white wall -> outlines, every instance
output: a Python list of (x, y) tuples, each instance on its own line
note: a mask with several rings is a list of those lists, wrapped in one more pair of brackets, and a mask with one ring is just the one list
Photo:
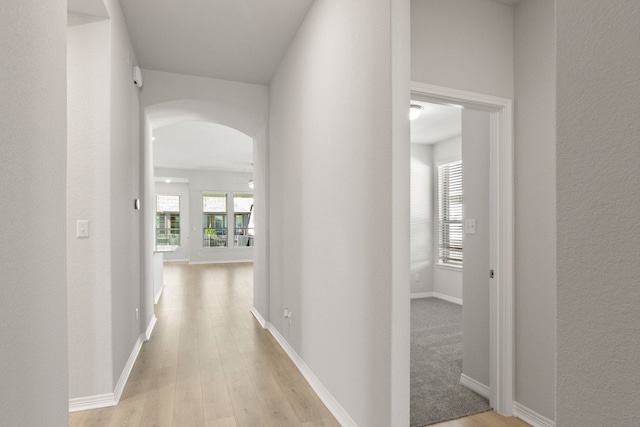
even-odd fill
[[(406, 108), (409, 104), (408, 57), (401, 49), (393, 51), (395, 64), (392, 69), (392, 46), (398, 36), (409, 47), (401, 32), (407, 29), (407, 2), (319, 0), (315, 2), (277, 71), (270, 86), (270, 186), (271, 192), (270, 251), (271, 313), (281, 313), (285, 306), (294, 312), (291, 325), (275, 314), (270, 320), (355, 422), (363, 426), (408, 425), (409, 271), (409, 126)], [(399, 192), (392, 198), (392, 187)]]
[(411, 0), (411, 80), (415, 81), (509, 98), (513, 98), (513, 8), (491, 0)]
[[(412, 80), (514, 99), (514, 68), (518, 73), (516, 90), (515, 143), (516, 202), (515, 211), (515, 287), (516, 382), (515, 399), (522, 404), (553, 420), (553, 403), (555, 399), (553, 355), (555, 351), (554, 336), (555, 299), (553, 295), (555, 261), (554, 197), (553, 118), (553, 57), (553, 5), (547, 1), (521, 1), (517, 8), (514, 22), (514, 8), (489, 0), (413, 0), (412, 5)], [(517, 50), (514, 57), (514, 36)]]
[(640, 39), (638, 35), (640, 20), (640, 2), (633, 0), (614, 0), (606, 2), (588, 2), (573, 0), (556, 0), (557, 38), (557, 265), (557, 420), (559, 426), (639, 425), (640, 421), (640, 293), (640, 190), (640, 121), (637, 116), (640, 106)]
[(462, 140), (460, 135), (449, 140), (433, 145), (433, 180), (434, 184), (433, 223), (433, 258), (433, 276), (434, 292), (443, 295), (459, 299), (463, 299), (463, 276), (461, 270), (442, 266), (438, 266), (439, 257), (438, 236), (438, 217), (437, 178), (437, 167), (442, 164), (460, 160), (462, 159)]
[[(233, 247), (233, 241), (230, 242), (230, 246), (226, 248), (203, 248), (202, 233), (203, 222), (202, 205), (202, 192), (251, 193), (252, 191), (248, 186), (248, 182), (252, 177), (252, 173), (169, 169), (156, 169), (156, 176), (165, 176), (185, 178), (189, 179), (188, 189), (189, 228), (184, 229), (185, 235), (189, 236), (187, 243), (189, 247), (189, 261), (193, 263), (218, 262), (253, 262), (254, 247)], [(228, 225), (233, 226), (233, 218), (228, 219)], [(166, 184), (156, 183), (156, 188)], [(263, 236), (257, 236), (256, 240), (261, 239)]]
[[(232, 127), (246, 134), (254, 139), (254, 209), (256, 213), (255, 231), (257, 235), (264, 236), (264, 240), (256, 242), (254, 249), (254, 306), (265, 319), (269, 319), (268, 296), (269, 292), (268, 273), (268, 235), (267, 225), (270, 212), (268, 206), (269, 197), (268, 176), (268, 151), (267, 124), (269, 112), (267, 86), (235, 82), (149, 70), (143, 70), (144, 85), (141, 91), (141, 104), (144, 115), (144, 194), (145, 206), (153, 206), (154, 182), (151, 134), (154, 128), (186, 120), (195, 120), (206, 121)], [(145, 217), (145, 226), (146, 236), (143, 249), (145, 262), (145, 309), (144, 318), (149, 321), (153, 313), (152, 289), (153, 265), (152, 255), (154, 244), (153, 231), (155, 220), (153, 213), (148, 211)]]
[(433, 253), (434, 223), (434, 181), (433, 150), (431, 145), (423, 144), (411, 144), (411, 198), (410, 215), (411, 271), (411, 294), (416, 294), (434, 291), (433, 277), (434, 261)]
[(138, 338), (148, 325), (140, 316), (136, 320), (136, 311), (141, 309), (141, 273), (140, 240), (143, 211), (134, 209), (134, 199), (141, 199), (140, 170), (140, 148), (139, 89), (132, 83), (132, 68), (136, 60), (119, 2), (115, 0), (107, 0), (106, 4), (111, 20), (111, 143), (110, 147), (111, 165), (111, 241), (112, 287), (113, 381), (117, 382)]
[[(190, 208), (189, 183), (175, 183), (155, 182), (155, 195), (171, 195), (180, 197), (180, 245), (174, 252), (164, 252), (164, 261), (189, 260), (189, 251), (191, 235), (190, 232)], [(195, 234), (194, 237), (198, 238), (199, 234)]]
[[(66, 264), (67, 268), (69, 338), (69, 394), (72, 398), (112, 392), (114, 384), (112, 380), (113, 367), (112, 362), (111, 290), (112, 278), (111, 274), (110, 167), (111, 117), (110, 104), (111, 57), (110, 52), (111, 24), (109, 20), (69, 13), (67, 37), (68, 81), (67, 87), (68, 97), (67, 197), (66, 241), (68, 253)], [(76, 220), (89, 220), (89, 238), (76, 238)]]
[(2, 118), (0, 129), (0, 157), (4, 160), (0, 172), (0, 208), (2, 244), (0, 260), (0, 339), (3, 348), (0, 357), (0, 412), (3, 424), (16, 426), (47, 425), (68, 426), (67, 399), (67, 330), (65, 217), (66, 129), (66, 1), (7, 0), (2, 2), (0, 17), (0, 50), (2, 54), (2, 78), (0, 82), (0, 114)]
[(555, 400), (556, 262), (556, 195), (555, 180), (556, 172), (555, 149), (555, 21), (553, 0), (522, 1), (515, 11), (515, 173), (516, 187), (515, 210), (516, 219), (515, 240), (515, 315), (516, 333), (515, 337), (517, 374), (515, 382), (515, 400), (550, 419), (555, 419)]
[(463, 313), (463, 374), (487, 386), (490, 386), (490, 290), (489, 286), (490, 222), (489, 198), (490, 192), (490, 113), (465, 109), (462, 112), (462, 143), (464, 220), (474, 219), (476, 223), (476, 234), (464, 234), (463, 283), (464, 306)]
[[(135, 58), (119, 3), (114, 0), (105, 1), (109, 19), (70, 15), (68, 33), (69, 67), (68, 89), (69, 97), (69, 144), (67, 173), (69, 188), (67, 203), (67, 243), (69, 247), (67, 266), (69, 278), (69, 378), (71, 399), (113, 392), (136, 342), (147, 325), (136, 318), (136, 309), (140, 308), (141, 284), (140, 249), (139, 245), (141, 212), (134, 210), (134, 199), (140, 198), (139, 121), (138, 93), (131, 79), (131, 71)], [(90, 236), (86, 239), (76, 239), (75, 224), (78, 219), (90, 219)]]

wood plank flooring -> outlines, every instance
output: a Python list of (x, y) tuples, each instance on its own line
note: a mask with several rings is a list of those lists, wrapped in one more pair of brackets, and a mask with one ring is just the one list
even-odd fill
[(156, 308), (157, 322), (150, 341), (143, 345), (119, 404), (115, 407), (70, 413), (70, 426), (178, 426), (183, 427), (340, 426), (268, 331), (261, 328), (250, 313), (252, 305), (252, 264), (194, 265), (167, 263), (165, 267), (165, 290)]
[[(250, 313), (252, 305), (252, 264), (194, 265), (167, 263), (165, 267), (165, 290), (156, 308), (157, 322), (150, 341), (144, 343), (119, 403), (116, 407), (70, 413), (70, 426), (75, 427), (153, 427), (261, 427), (282, 426), (331, 427), (339, 425), (268, 331), (261, 328)], [(441, 424), (437, 427), (526, 427), (526, 423), (514, 418), (504, 418), (492, 412), (488, 412)]]

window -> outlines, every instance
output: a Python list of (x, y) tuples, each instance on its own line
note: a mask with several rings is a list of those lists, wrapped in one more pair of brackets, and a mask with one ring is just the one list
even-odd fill
[(156, 195), (156, 247), (159, 249), (180, 245), (180, 196), (162, 195)]
[(234, 194), (234, 222), (235, 226), (234, 237), (234, 247), (242, 247), (253, 246), (254, 231), (253, 226), (253, 220), (252, 216), (253, 212), (253, 194)]
[(210, 194), (203, 194), (203, 247), (227, 247), (227, 195), (224, 193), (212, 193)]
[(438, 208), (439, 212), (438, 216), (439, 222), (439, 263), (445, 265), (458, 266), (462, 267), (463, 255), (463, 204), (462, 181), (462, 161), (457, 161), (438, 166)]

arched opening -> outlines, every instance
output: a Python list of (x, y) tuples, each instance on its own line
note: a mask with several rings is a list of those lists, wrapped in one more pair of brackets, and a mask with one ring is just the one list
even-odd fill
[[(253, 261), (254, 271), (253, 295), (255, 311), (266, 317), (267, 301), (267, 215), (266, 156), (264, 124), (242, 109), (213, 101), (192, 99), (171, 101), (155, 104), (144, 108), (143, 153), (144, 210), (143, 249), (145, 280), (142, 297), (146, 324), (155, 323), (154, 306), (163, 288), (156, 278), (158, 241), (172, 252), (166, 258), (198, 263), (241, 262)], [(166, 196), (183, 194), (180, 208), (173, 207), (174, 215), (158, 214), (156, 186), (165, 189)], [(180, 227), (175, 227), (179, 215), (183, 216)]]

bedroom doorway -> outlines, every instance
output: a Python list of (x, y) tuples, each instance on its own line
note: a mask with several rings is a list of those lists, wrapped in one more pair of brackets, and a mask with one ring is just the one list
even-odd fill
[[(465, 386), (487, 397), (492, 408), (502, 415), (511, 415), (513, 400), (513, 171), (512, 100), (418, 83), (411, 83), (411, 99), (421, 102), (461, 108), (478, 115), (475, 119), (485, 121), (489, 140), (485, 152), (489, 165), (487, 184), (487, 202), (488, 218), (480, 223), (478, 218), (466, 217), (457, 225), (459, 232), (472, 233), (489, 228), (487, 262), (476, 265), (488, 282), (485, 291), (488, 302), (487, 312), (489, 336), (485, 346), (489, 360), (485, 375), (479, 380), (473, 377), (478, 374), (465, 375), (466, 371), (478, 371), (473, 367), (465, 367), (460, 379)], [(416, 272), (421, 279), (423, 273), (412, 270), (411, 279), (412, 293), (416, 293)], [(433, 192), (439, 191), (436, 186), (436, 167), (432, 160)], [(441, 229), (434, 229), (433, 234), (443, 233)], [(424, 293), (435, 292), (422, 289)], [(415, 260), (412, 253), (412, 268)]]

